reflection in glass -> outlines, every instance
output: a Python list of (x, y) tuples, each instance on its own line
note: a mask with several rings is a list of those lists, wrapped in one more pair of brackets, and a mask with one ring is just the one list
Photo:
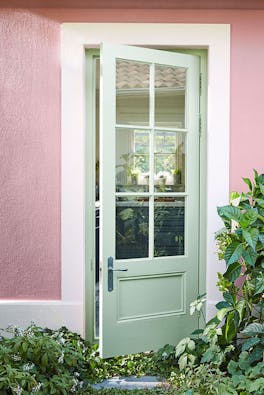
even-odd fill
[(185, 219), (185, 199), (182, 197), (166, 197), (159, 197), (155, 198), (154, 209), (154, 257), (184, 255), (184, 245), (185, 237), (184, 239)]
[(185, 189), (185, 134), (180, 132), (155, 131), (154, 138), (154, 188), (155, 192), (183, 192)]
[(149, 132), (144, 130), (124, 129), (116, 128), (116, 192), (145, 192), (149, 191)]
[(169, 66), (156, 65), (155, 68), (155, 126), (164, 127), (185, 128), (185, 90), (186, 70), (185, 68)]
[(149, 243), (148, 239), (149, 233), (149, 203), (148, 198), (138, 197), (118, 197), (116, 200), (116, 259), (121, 259), (142, 258), (148, 256), (148, 249)]
[(150, 69), (148, 64), (118, 59), (116, 62), (116, 123), (120, 125), (149, 125), (149, 81)]

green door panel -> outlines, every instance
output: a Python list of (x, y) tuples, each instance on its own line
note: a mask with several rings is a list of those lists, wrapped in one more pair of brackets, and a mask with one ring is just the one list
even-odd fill
[(189, 315), (189, 303), (198, 296), (199, 268), (199, 63), (197, 56), (133, 47), (102, 44), (100, 54), (101, 68), (100, 121), (100, 191), (101, 195), (100, 252), (101, 279), (100, 286), (100, 353), (104, 357), (156, 349), (167, 343), (173, 344), (197, 328), (197, 318)]

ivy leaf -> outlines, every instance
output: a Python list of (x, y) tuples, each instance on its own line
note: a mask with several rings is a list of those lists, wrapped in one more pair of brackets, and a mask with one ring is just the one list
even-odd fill
[(250, 352), (249, 356), (248, 360), (249, 359), (250, 364), (252, 364), (259, 361), (262, 361), (263, 355), (263, 345), (258, 345), (257, 347), (253, 349), (254, 350)]
[(261, 393), (258, 391), (263, 391), (264, 387), (264, 378), (262, 377), (255, 379), (254, 381), (249, 383), (249, 387), (248, 389), (250, 393)]
[(241, 266), (239, 262), (235, 262), (231, 264), (230, 264), (227, 270), (224, 274), (224, 278), (225, 278), (230, 281), (234, 283), (236, 279), (240, 276), (241, 270)]
[(201, 361), (201, 363), (206, 363), (214, 361), (217, 354), (219, 354), (220, 350), (220, 348), (216, 346), (212, 346), (208, 348), (203, 355)]
[(242, 370), (247, 370), (250, 366), (249, 357), (249, 353), (246, 351), (242, 351), (239, 357), (239, 368)]
[(180, 370), (182, 370), (187, 366), (188, 360), (188, 356), (187, 354), (183, 354), (179, 359), (179, 366)]
[(228, 266), (235, 262), (236, 262), (241, 258), (243, 251), (243, 245), (240, 243), (236, 241), (227, 246), (225, 253), (225, 257), (226, 265)]
[(254, 228), (253, 228), (249, 230), (245, 229), (242, 230), (243, 237), (244, 237), (247, 243), (251, 246), (254, 251), (256, 251), (256, 245), (258, 241), (259, 232), (258, 229)]
[(232, 376), (236, 375), (240, 375), (242, 372), (239, 367), (238, 362), (236, 362), (232, 360), (230, 360), (230, 362), (228, 364), (228, 371)]
[(242, 255), (246, 263), (253, 267), (255, 266), (256, 260), (258, 256), (258, 255), (250, 246), (248, 249), (243, 251)]
[(189, 351), (193, 351), (195, 348), (195, 342), (188, 337), (181, 340), (176, 347), (176, 352), (175, 354), (176, 358), (180, 356), (182, 354), (188, 349)]
[(242, 351), (246, 351), (253, 347), (257, 344), (260, 343), (261, 340), (258, 338), (250, 338), (244, 342), (242, 346)]

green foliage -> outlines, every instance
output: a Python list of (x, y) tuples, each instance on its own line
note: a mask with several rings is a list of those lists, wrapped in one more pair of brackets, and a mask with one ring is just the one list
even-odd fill
[(105, 360), (101, 359), (98, 354), (98, 346), (89, 344), (78, 335), (69, 331), (64, 327), (58, 330), (43, 329), (32, 324), (25, 330), (12, 326), (2, 333), (8, 332), (8, 336), (0, 336), (0, 393), (4, 395), (14, 394), (21, 395), (37, 394), (46, 395), (66, 395), (74, 393), (81, 394), (93, 393), (88, 384), (114, 376), (119, 376), (155, 374), (169, 375), (174, 366), (170, 354), (175, 353), (173, 346), (166, 345), (161, 353), (144, 353), (118, 357)]
[[(183, 339), (176, 347), (176, 359), (183, 376), (183, 383), (179, 382), (179, 374), (175, 374), (175, 381), (183, 386), (185, 381), (185, 394), (224, 394), (257, 395), (264, 394), (264, 267), (264, 174), (260, 175), (254, 170), (254, 180), (243, 179), (250, 190), (246, 193), (232, 193), (231, 204), (218, 208), (218, 213), (225, 225), (216, 235), (219, 259), (225, 261), (226, 271), (222, 274), (218, 273), (218, 287), (223, 296), (223, 300), (216, 304), (217, 312), (216, 316), (207, 323), (204, 329), (195, 331), (190, 338)], [(201, 307), (198, 300), (191, 304), (191, 313), (198, 311), (197, 306)], [(223, 372), (224, 377), (218, 378), (218, 368)], [(206, 382), (200, 378), (203, 368)], [(210, 382), (219, 382), (219, 386), (210, 386)]]
[[(221, 307), (227, 309), (221, 318), (223, 320), (223, 334), (220, 340), (223, 344), (229, 344), (237, 339), (237, 334), (243, 331), (248, 324), (256, 322), (263, 323), (263, 317), (264, 267), (264, 174), (260, 175), (254, 170), (254, 181), (244, 178), (245, 183), (249, 188), (249, 192), (240, 194), (234, 193), (230, 205), (218, 208), (218, 212), (226, 227), (216, 234), (219, 250), (219, 258), (225, 260), (227, 269), (223, 275), (219, 275), (219, 280), (218, 284), (220, 291), (231, 296), (232, 300), (227, 301), (229, 306)], [(237, 287), (237, 280), (241, 278), (242, 285)]]
[(81, 393), (84, 387), (83, 379), (87, 373), (91, 368), (87, 359), (88, 350), (92, 349), (79, 335), (71, 333), (65, 328), (55, 331), (40, 328), (34, 325), (32, 325), (25, 330), (12, 326), (7, 329), (8, 337), (1, 337), (0, 344), (0, 387), (1, 393), (10, 394), (62, 394)]
[(212, 395), (237, 395), (237, 392), (232, 388), (232, 384), (231, 379), (226, 377), (226, 373), (222, 372), (219, 368), (215, 368), (212, 364), (203, 364), (193, 367), (187, 367), (181, 374), (173, 373), (170, 378), (171, 383), (178, 389), (178, 394), (185, 395), (205, 395), (203, 394)]

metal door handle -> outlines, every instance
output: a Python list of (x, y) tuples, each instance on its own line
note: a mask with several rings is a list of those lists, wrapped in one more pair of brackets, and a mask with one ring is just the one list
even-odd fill
[(126, 272), (129, 270), (127, 269), (114, 269), (113, 266), (113, 257), (109, 257), (108, 260), (108, 291), (111, 292), (113, 291), (113, 273), (114, 271), (121, 272)]

